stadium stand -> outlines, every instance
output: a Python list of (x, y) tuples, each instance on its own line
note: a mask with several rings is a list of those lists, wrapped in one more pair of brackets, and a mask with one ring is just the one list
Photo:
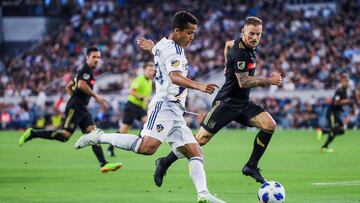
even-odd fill
[[(44, 36), (35, 49), (29, 50), (15, 57), (4, 56), (0, 57), (0, 96), (4, 98), (24, 98), (18, 105), (3, 99), (0, 105), (2, 128), (23, 128), (35, 123), (40, 118), (52, 116), (56, 111), (61, 111), (61, 106), (50, 108), (64, 92), (64, 85), (70, 80), (75, 69), (84, 59), (83, 48), (95, 44), (100, 48), (103, 56), (103, 63), (96, 71), (97, 76), (106, 77), (109, 73), (120, 78), (97, 89), (103, 93), (124, 96), (130, 81), (139, 70), (143, 63), (152, 59), (150, 55), (140, 50), (136, 44), (136, 38), (145, 37), (156, 41), (171, 30), (168, 22), (173, 13), (179, 10), (187, 10), (199, 17), (201, 24), (195, 40), (189, 48), (190, 77), (214, 80), (213, 76), (223, 71), (224, 65), (223, 49), (225, 41), (239, 37), (240, 29), (246, 16), (255, 15), (264, 20), (264, 33), (258, 49), (257, 75), (267, 76), (274, 71), (279, 71), (285, 76), (283, 85), (280, 89), (294, 91), (318, 90), (322, 91), (334, 89), (339, 80), (339, 75), (344, 72), (349, 73), (352, 81), (353, 97), (358, 99), (355, 106), (349, 108), (345, 121), (349, 127), (360, 127), (359, 105), (360, 79), (360, 34), (360, 17), (358, 13), (360, 6), (358, 1), (323, 1), (254, 1), (244, 4), (229, 0), (216, 1), (184, 0), (180, 2), (170, 1), (74, 1), (72, 5), (40, 2), (29, 5), (22, 5), (21, 15), (51, 16), (61, 18), (65, 23), (54, 31)], [(329, 98), (313, 98), (305, 101), (294, 95), (287, 98), (266, 97), (254, 99), (265, 106), (282, 128), (313, 128), (325, 124), (325, 113), (329, 103)], [(108, 127), (116, 127), (118, 119), (121, 119), (121, 110), (124, 101), (114, 100), (112, 108), (105, 111), (93, 104), (93, 114), (100, 122)], [(206, 112), (212, 102), (195, 95), (188, 100), (195, 103), (189, 110), (196, 112)], [(42, 107), (36, 102), (26, 100), (29, 96), (40, 97), (45, 91), (46, 97), (42, 103), (48, 108)], [(200, 118), (188, 120), (196, 127)], [(10, 9), (2, 15), (15, 15)]]

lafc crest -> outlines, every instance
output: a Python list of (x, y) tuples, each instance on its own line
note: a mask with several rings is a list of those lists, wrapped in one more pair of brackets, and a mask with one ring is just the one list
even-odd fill
[(238, 61), (237, 64), (237, 66), (239, 70), (243, 70), (245, 67), (245, 61)]

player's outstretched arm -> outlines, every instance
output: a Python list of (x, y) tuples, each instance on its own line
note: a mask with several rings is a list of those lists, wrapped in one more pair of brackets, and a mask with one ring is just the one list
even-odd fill
[(251, 76), (249, 76), (249, 72), (242, 72), (234, 74), (236, 75), (240, 88), (248, 88), (261, 86), (276, 85), (280, 86), (282, 83), (282, 77), (280, 73), (276, 72), (271, 75), (271, 77), (267, 78), (259, 78)]
[(187, 88), (198, 90), (202, 92), (211, 94), (216, 90), (214, 89), (219, 88), (218, 85), (214, 84), (203, 84), (190, 79), (183, 76), (180, 71), (174, 71), (169, 73), (172, 83), (182, 87)]
[(141, 38), (137, 40), (137, 43), (139, 47), (145, 51), (147, 51), (151, 53), (152, 53), (152, 49), (154, 46), (154, 42), (152, 40), (143, 38)]
[(87, 81), (81, 80), (79, 80), (78, 84), (78, 88), (86, 94), (95, 98), (98, 103), (104, 106), (107, 106), (107, 103), (105, 99), (101, 96), (95, 93), (86, 82)]

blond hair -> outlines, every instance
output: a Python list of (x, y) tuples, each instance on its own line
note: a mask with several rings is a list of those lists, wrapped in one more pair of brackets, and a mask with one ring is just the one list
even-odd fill
[(250, 16), (246, 18), (245, 21), (244, 25), (251, 25), (255, 26), (262, 25), (262, 20), (259, 18), (254, 16)]

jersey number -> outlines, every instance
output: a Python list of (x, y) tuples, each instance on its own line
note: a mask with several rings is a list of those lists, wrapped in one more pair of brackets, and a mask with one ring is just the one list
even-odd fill
[(160, 69), (160, 67), (157, 62), (155, 65), (155, 78), (160, 84), (164, 84), (162, 83), (164, 82), (162, 73)]
[(73, 80), (74, 82), (73, 86), (71, 87), (73, 92), (74, 91), (75, 91), (77, 87), (78, 79), (77, 78), (77, 74), (76, 74)]

